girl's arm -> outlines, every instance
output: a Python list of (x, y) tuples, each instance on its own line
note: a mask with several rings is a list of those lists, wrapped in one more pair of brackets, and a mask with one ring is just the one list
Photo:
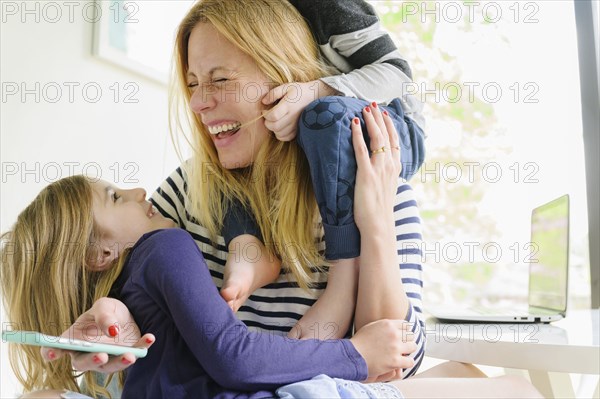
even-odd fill
[[(322, 373), (341, 378), (363, 381), (367, 376), (368, 366), (374, 374), (398, 361), (407, 361), (399, 353), (414, 349), (412, 343), (400, 348), (403, 336), (399, 322), (395, 327), (384, 326), (374, 332), (393, 332), (396, 338), (369, 342), (361, 336), (356, 337), (361, 343), (363, 352), (378, 351), (377, 356), (367, 356), (373, 361), (368, 365), (353, 343), (357, 341), (341, 340), (329, 341), (307, 340), (299, 341), (275, 335), (250, 332), (246, 326), (236, 318), (219, 294), (213, 283), (207, 268), (201, 264), (204, 260), (192, 238), (183, 230), (171, 229), (155, 233), (138, 247), (137, 251), (149, 250), (148, 267), (142, 267), (130, 277), (136, 283), (135, 292), (142, 288), (171, 317), (178, 331), (194, 356), (210, 376), (220, 385), (229, 389), (244, 390), (272, 389), (285, 384), (311, 378)], [(133, 314), (138, 314), (138, 310), (129, 306)], [(132, 256), (130, 262), (140, 261)], [(127, 296), (127, 288), (122, 293)]]

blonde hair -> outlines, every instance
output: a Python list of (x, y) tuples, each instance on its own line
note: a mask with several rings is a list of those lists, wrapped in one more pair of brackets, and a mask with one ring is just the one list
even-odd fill
[[(120, 267), (109, 268), (106, 272), (92, 272), (87, 266), (89, 261), (97, 257), (97, 236), (92, 209), (92, 189), (87, 178), (83, 176), (73, 176), (56, 181), (43, 189), (27, 208), (20, 213), (13, 228), (1, 236), (1, 284), (5, 309), (13, 329), (37, 331), (51, 335), (59, 335), (74, 323), (79, 316), (91, 307), (96, 299), (108, 295), (109, 290), (120, 271)], [(37, 389), (59, 389), (80, 390), (75, 379), (80, 375), (71, 369), (70, 356), (51, 362), (44, 362), (39, 347), (10, 344), (9, 349), (9, 359), (16, 376), (26, 391)], [(92, 394), (101, 393), (108, 396), (107, 391), (97, 384), (90, 375), (86, 375), (86, 381)]]
[(205, 127), (189, 107), (191, 95), (187, 87), (186, 75), (188, 70), (188, 43), (191, 32), (198, 23), (210, 23), (223, 36), (252, 59), (274, 87), (286, 83), (313, 81), (328, 74), (327, 67), (320, 61), (318, 47), (306, 23), (296, 9), (285, 0), (200, 0), (188, 13), (179, 25), (175, 44), (173, 85), (171, 89), (170, 108), (172, 137), (176, 136), (174, 131), (182, 129), (182, 106), (186, 107), (184, 119), (192, 130), (188, 141), (195, 153), (187, 168), (192, 215), (207, 229), (212, 240), (216, 241), (230, 199), (240, 200), (255, 217), (269, 252), (280, 256), (285, 267), (292, 272), (300, 287), (307, 288), (311, 281), (311, 268), (317, 268), (325, 262), (315, 243), (315, 230), (318, 213), (306, 157), (295, 141), (283, 142), (270, 135), (262, 145), (251, 167), (241, 170), (227, 170), (221, 165), (215, 148)]

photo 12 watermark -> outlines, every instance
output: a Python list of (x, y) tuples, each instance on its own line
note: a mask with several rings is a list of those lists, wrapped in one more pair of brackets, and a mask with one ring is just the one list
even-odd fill
[(484, 262), (487, 264), (499, 263), (508, 258), (511, 262), (516, 264), (523, 263), (538, 263), (539, 261), (537, 257), (540, 247), (538, 243), (529, 241), (523, 242), (506, 242), (504, 243), (492, 241), (481, 242), (477, 241), (469, 241), (429, 242), (425, 241), (413, 242), (401, 242), (398, 252), (399, 260), (401, 264), (410, 263), (415, 255), (420, 257), (423, 264), (432, 263), (451, 263), (449, 264)]
[(516, 184), (534, 184), (540, 182), (539, 176), (540, 168), (539, 164), (535, 162), (513, 162), (507, 165), (492, 161), (487, 162), (471, 161), (466, 161), (458, 162), (452, 161), (450, 162), (424, 162), (417, 173), (421, 183), (473, 183), (476, 181), (481, 181), (487, 183), (497, 183), (503, 181), (509, 181)]
[(511, 102), (523, 104), (536, 104), (540, 101), (538, 95), (540, 91), (540, 85), (534, 81), (503, 83), (493, 81), (481, 82), (472, 81), (443, 82), (406, 82), (402, 84), (403, 93), (414, 96), (424, 103), (434, 103), (438, 104), (445, 103), (454, 104), (463, 101), (472, 103), (481, 98), (485, 103), (494, 104), (506, 99)]
[(534, 323), (528, 324), (466, 324), (444, 323), (428, 323), (425, 328), (425, 332), (429, 342), (441, 343), (441, 342), (450, 344), (465, 340), (471, 343), (477, 341), (481, 341), (494, 344), (502, 341), (514, 343), (539, 343), (540, 326)]
[[(116, 24), (120, 23), (133, 24), (139, 22), (138, 15), (140, 8), (139, 3), (132, 1), (110, 1), (106, 0), (98, 1), (93, 1), (4, 1), (0, 2), (2, 18), (2, 23), (7, 23), (15, 21), (26, 23), (30, 22), (41, 23), (54, 24), (67, 22), (72, 23), (83, 21), (89, 23), (98, 23), (101, 19), (106, 18)], [(108, 7), (103, 10), (102, 3), (110, 3)]]
[(138, 84), (134, 82), (95, 82), (91, 81), (85, 82), (67, 81), (59, 82), (55, 81), (47, 82), (41, 82), (37, 81), (33, 82), (16, 82), (4, 81), (1, 85), (1, 95), (2, 103), (18, 102), (23, 104), (32, 103), (40, 104), (41, 103), (57, 104), (74, 103), (86, 103), (95, 104), (102, 101), (106, 102), (126, 104), (138, 104), (140, 88)]
[(59, 180), (63, 178), (79, 174), (87, 176), (91, 181), (108, 180), (117, 184), (121, 183), (128, 184), (139, 183), (138, 175), (140, 168), (138, 163), (129, 161), (123, 162), (116, 162), (106, 165), (92, 161), (88, 162), (70, 161), (30, 162), (24, 162), (9, 161), (1, 163), (1, 180), (3, 184), (11, 182), (28, 183), (51, 183)]
[(539, 22), (540, 10), (539, 3), (532, 1), (450, 1), (372, 1), (371, 3), (378, 7), (394, 13), (402, 13), (402, 23), (406, 23), (413, 18), (417, 18), (422, 23), (438, 23), (442, 22), (453, 23), (461, 23), (465, 22), (472, 23), (481, 22), (492, 24), (505, 20), (514, 23), (534, 24)]

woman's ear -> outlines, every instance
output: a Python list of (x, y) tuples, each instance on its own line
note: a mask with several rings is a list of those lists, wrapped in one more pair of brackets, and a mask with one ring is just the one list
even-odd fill
[(87, 264), (89, 269), (93, 271), (105, 271), (111, 266), (113, 262), (119, 255), (115, 245), (109, 247), (107, 244), (102, 242), (95, 243), (93, 250), (90, 253)]

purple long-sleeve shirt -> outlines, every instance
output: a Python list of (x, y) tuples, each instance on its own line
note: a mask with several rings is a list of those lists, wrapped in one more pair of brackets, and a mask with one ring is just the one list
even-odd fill
[(236, 317), (220, 296), (213, 282), (203, 257), (192, 237), (182, 229), (166, 229), (145, 234), (133, 247), (122, 273), (115, 285), (116, 295), (129, 309), (142, 332), (152, 332), (156, 337), (156, 342), (149, 350), (147, 357), (138, 360), (128, 371), (123, 392), (123, 398), (159, 397), (234, 398), (271, 398), (277, 386), (308, 379), (320, 374), (352, 380), (365, 380), (368, 366), (349, 340), (295, 340), (272, 334), (252, 332)]

